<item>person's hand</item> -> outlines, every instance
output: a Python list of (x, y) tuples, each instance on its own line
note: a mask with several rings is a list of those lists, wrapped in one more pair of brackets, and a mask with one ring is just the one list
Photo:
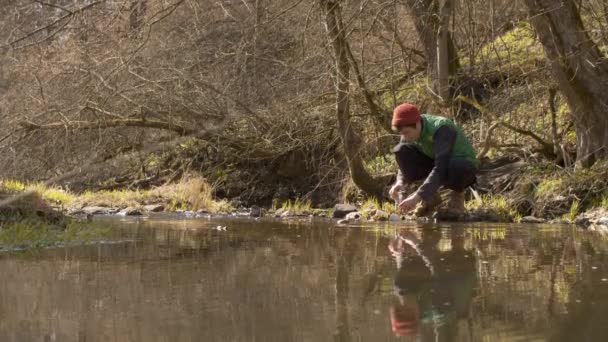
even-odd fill
[(392, 199), (396, 200), (399, 192), (400, 191), (404, 190), (404, 187), (402, 183), (398, 182), (396, 182), (391, 188), (389, 191), (389, 195)]
[(422, 200), (418, 194), (414, 193), (405, 199), (400, 203), (399, 204), (399, 210), (403, 213), (407, 213), (416, 207), (417, 204)]

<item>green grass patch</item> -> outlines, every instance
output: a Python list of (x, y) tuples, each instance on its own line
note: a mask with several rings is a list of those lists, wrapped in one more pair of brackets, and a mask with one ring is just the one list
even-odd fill
[(608, 196), (606, 195), (602, 195), (600, 201), (599, 206), (600, 208), (608, 210)]
[(21, 192), (25, 191), (26, 187), (27, 186), (23, 183), (19, 181), (13, 180), (4, 180), (0, 181), (0, 192), (5, 193), (12, 194)]
[(161, 203), (166, 205), (167, 210), (204, 210), (216, 213), (228, 213), (235, 209), (225, 200), (218, 201), (213, 199), (213, 187), (201, 177), (190, 177), (177, 183), (158, 187), (150, 190), (118, 190), (93, 192), (87, 191), (79, 195), (68, 192), (58, 187), (48, 186), (41, 183), (26, 184), (18, 181), (10, 180), (0, 181), (0, 193), (6, 196), (17, 195), (30, 190), (31, 194), (15, 201), (14, 206), (21, 208), (31, 208), (55, 206), (74, 206), (78, 207), (89, 206), (98, 206), (119, 208), (140, 207), (144, 205)]
[(516, 209), (505, 196), (497, 195), (483, 195), (480, 200), (476, 199), (465, 202), (465, 209), (472, 212), (477, 211), (490, 211), (497, 215), (500, 220), (506, 222), (518, 222), (521, 220), (521, 216)]
[(299, 199), (295, 199), (297, 200), (291, 201), (283, 202), (280, 208), (282, 212), (288, 212), (293, 215), (309, 215), (313, 213), (312, 205), (310, 200), (302, 201)]
[(81, 206), (98, 206), (123, 208), (130, 207), (139, 207), (147, 204), (164, 203), (168, 211), (187, 210), (204, 210), (216, 213), (226, 213), (235, 210), (226, 200), (217, 201), (213, 199), (213, 187), (201, 177), (191, 177), (174, 184), (166, 185), (149, 190), (121, 190), (90, 192), (86, 192), (76, 198), (75, 202)]
[(398, 167), (396, 163), (395, 158), (392, 154), (385, 154), (387, 155), (378, 156), (372, 159), (365, 162), (365, 167), (368, 172), (374, 176), (384, 175), (388, 173), (394, 173)]
[(374, 210), (380, 210), (390, 216), (390, 214), (399, 214), (397, 210), (394, 202), (386, 201), (381, 203), (375, 198), (367, 198), (360, 206), (361, 210), (364, 214), (371, 212)]
[(578, 200), (574, 200), (571, 204), (569, 212), (566, 214), (565, 218), (572, 222), (573, 222), (579, 213), (580, 202)]
[(564, 178), (555, 178), (551, 177), (542, 180), (536, 187), (534, 194), (536, 200), (547, 200), (553, 197), (561, 191), (564, 184)]
[(0, 249), (6, 249), (23, 248), (27, 249), (49, 247), (47, 246), (78, 244), (93, 241), (108, 237), (110, 234), (110, 229), (97, 223), (87, 222), (85, 223), (72, 220), (66, 221), (64, 226), (60, 226), (55, 224), (51, 224), (45, 220), (35, 217), (28, 217), (17, 221), (1, 223), (0, 228)]

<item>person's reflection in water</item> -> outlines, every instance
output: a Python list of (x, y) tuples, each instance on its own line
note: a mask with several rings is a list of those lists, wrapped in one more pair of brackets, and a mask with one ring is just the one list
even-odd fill
[(392, 329), (396, 336), (402, 336), (418, 334), (422, 340), (457, 340), (459, 321), (467, 318), (476, 278), (474, 254), (464, 249), (464, 238), (462, 229), (451, 228), (450, 235), (451, 248), (440, 248), (441, 230), (430, 229), (402, 231), (390, 241), (389, 248), (395, 259), (398, 267), (394, 282), (395, 292), (399, 302), (390, 308), (390, 317)]

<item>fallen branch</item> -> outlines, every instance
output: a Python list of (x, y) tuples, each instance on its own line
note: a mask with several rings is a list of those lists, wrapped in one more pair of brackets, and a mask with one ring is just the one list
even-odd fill
[(455, 100), (464, 102), (472, 106), (479, 111), (483, 115), (487, 115), (495, 121), (486, 133), (484, 141), (484, 147), (477, 157), (478, 159), (483, 158), (488, 151), (491, 144), (491, 138), (493, 130), (499, 126), (499, 125), (511, 130), (522, 135), (528, 136), (538, 142), (541, 146), (540, 152), (548, 158), (553, 159), (555, 158), (553, 144), (546, 141), (532, 131), (520, 128), (499, 119), (497, 115), (486, 108), (473, 99), (460, 95)]
[(196, 133), (198, 130), (181, 126), (176, 124), (156, 120), (136, 119), (116, 119), (118, 120), (98, 121), (100, 122), (80, 121), (60, 122), (45, 124), (37, 124), (30, 121), (23, 121), (18, 124), (27, 131), (63, 129), (82, 130), (121, 127), (137, 127), (163, 129), (175, 132), (181, 135), (190, 135)]

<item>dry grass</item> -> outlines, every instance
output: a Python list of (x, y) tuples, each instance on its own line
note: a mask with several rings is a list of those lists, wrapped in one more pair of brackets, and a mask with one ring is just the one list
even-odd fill
[(149, 204), (165, 204), (167, 210), (171, 211), (178, 210), (205, 210), (211, 212), (229, 212), (233, 210), (232, 206), (226, 201), (217, 201), (212, 198), (213, 188), (202, 177), (189, 177), (177, 183), (163, 186), (150, 190), (122, 190), (91, 192), (87, 191), (79, 195), (73, 194), (56, 187), (45, 186), (39, 183), (29, 185), (17, 181), (9, 180), (0, 182), (0, 192), (9, 195), (31, 190), (41, 199), (52, 205), (83, 207), (84, 206), (97, 206), (121, 208), (138, 207)]

